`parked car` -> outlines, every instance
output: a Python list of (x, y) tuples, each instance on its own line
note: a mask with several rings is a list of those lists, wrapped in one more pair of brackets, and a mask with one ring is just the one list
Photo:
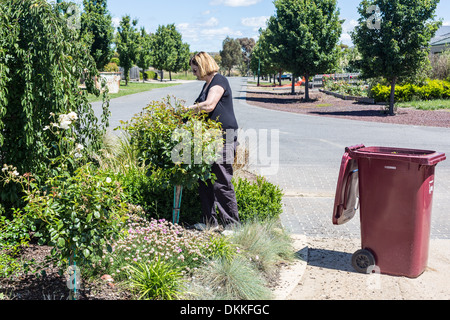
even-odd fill
[[(292, 74), (285, 74), (281, 75), (281, 81), (286, 80), (287, 80), (291, 81), (292, 79)], [(278, 75), (277, 80), (280, 81), (280, 77)]]

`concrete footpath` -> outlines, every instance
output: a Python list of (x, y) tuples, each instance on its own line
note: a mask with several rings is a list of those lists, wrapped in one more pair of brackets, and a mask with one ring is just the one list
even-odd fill
[(450, 300), (450, 279), (448, 275), (450, 263), (450, 240), (444, 239), (431, 239), (430, 244), (428, 266), (424, 273), (416, 279), (379, 274), (362, 274), (355, 271), (351, 264), (351, 255), (360, 248), (360, 239), (307, 238), (303, 235), (293, 235), (294, 245), (299, 255), (297, 260), (290, 265), (282, 269), (281, 274), (280, 286), (275, 289), (275, 300), (282, 300), (415, 300)]

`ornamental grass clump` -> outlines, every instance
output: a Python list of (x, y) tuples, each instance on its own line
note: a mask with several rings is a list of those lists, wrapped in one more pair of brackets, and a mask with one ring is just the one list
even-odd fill
[(129, 276), (127, 283), (130, 287), (132, 291), (136, 293), (139, 300), (174, 300), (179, 298), (184, 291), (184, 282), (181, 268), (172, 263), (165, 262), (164, 260), (158, 258), (154, 260), (146, 262), (137, 262), (129, 266), (126, 270)]

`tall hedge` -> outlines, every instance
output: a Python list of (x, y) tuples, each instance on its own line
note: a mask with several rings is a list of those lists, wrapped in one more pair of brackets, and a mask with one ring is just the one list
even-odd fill
[[(77, 142), (95, 151), (100, 148), (100, 140), (108, 123), (109, 111), (106, 90), (103, 95), (103, 110), (101, 119), (97, 119), (87, 97), (87, 93), (95, 93), (98, 97), (101, 91), (95, 88), (94, 78), (98, 75), (95, 62), (90, 55), (87, 42), (79, 38), (79, 31), (73, 28), (59, 6), (43, 0), (12, 0), (0, 2), (0, 162), (16, 166), (19, 173), (32, 172), (36, 175), (43, 174), (48, 164), (48, 158), (54, 157), (57, 152), (56, 148), (47, 149), (46, 145), (52, 144), (52, 136), (42, 128), (49, 122), (50, 113), (61, 113), (76, 112), (80, 121), (77, 122)], [(14, 187), (0, 186), (1, 201), (3, 205), (17, 203), (18, 195)], [(81, 78), (85, 79), (86, 89), (79, 88)]]

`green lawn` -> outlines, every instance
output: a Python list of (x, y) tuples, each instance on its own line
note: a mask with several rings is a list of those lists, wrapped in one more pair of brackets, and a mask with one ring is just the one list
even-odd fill
[(402, 102), (396, 103), (396, 106), (403, 108), (409, 108), (409, 107), (421, 110), (433, 110), (446, 109), (450, 109), (450, 99), (440, 99), (436, 100), (422, 101), (418, 101)]
[[(119, 93), (113, 94), (109, 94), (111, 100), (112, 99), (119, 97), (137, 93), (147, 91), (158, 88), (173, 86), (180, 84), (178, 83), (143, 83), (129, 82), (127, 87), (125, 86), (125, 82), (121, 81), (120, 85), (120, 89)], [(89, 102), (94, 102), (102, 100), (102, 96), (98, 97), (92, 94), (89, 94), (88, 97)]]

